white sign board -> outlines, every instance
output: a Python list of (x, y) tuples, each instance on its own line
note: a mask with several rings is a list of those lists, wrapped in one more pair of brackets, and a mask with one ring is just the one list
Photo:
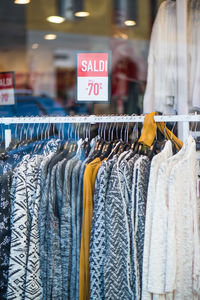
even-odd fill
[(76, 102), (80, 103), (81, 102), (109, 102), (110, 98), (110, 52), (102, 53), (82, 52), (77, 54), (77, 74), (76, 97)]

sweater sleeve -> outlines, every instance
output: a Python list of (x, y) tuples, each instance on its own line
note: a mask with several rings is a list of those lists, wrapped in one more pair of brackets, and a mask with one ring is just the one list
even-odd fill
[(167, 243), (166, 268), (166, 285), (165, 289), (167, 293), (168, 292), (175, 290), (176, 271), (176, 231), (175, 227), (176, 217), (176, 189), (174, 185), (174, 172), (175, 170), (173, 169), (170, 176), (168, 180), (168, 212), (169, 210), (168, 217), (167, 239)]
[(156, 194), (154, 209), (152, 225), (151, 243), (149, 261), (148, 287), (148, 291), (152, 293), (161, 294), (165, 294), (165, 268), (166, 260), (165, 262), (166, 241), (167, 227), (168, 215), (168, 211), (166, 195), (167, 181), (166, 179), (165, 168), (160, 168), (159, 170), (157, 183)]

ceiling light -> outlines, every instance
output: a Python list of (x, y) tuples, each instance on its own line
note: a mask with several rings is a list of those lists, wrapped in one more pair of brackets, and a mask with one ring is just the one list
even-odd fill
[(138, 18), (138, 4), (139, 0), (115, 0), (114, 3), (114, 21), (117, 26), (123, 28), (126, 26), (135, 26), (137, 22)]
[(39, 45), (38, 43), (34, 43), (33, 45), (32, 43), (32, 49), (36, 49), (40, 46)]
[(85, 6), (85, 0), (57, 0), (57, 13), (54, 13), (57, 15), (65, 18), (66, 20), (75, 21), (77, 20), (77, 17), (81, 18), (88, 17), (90, 14)]
[(26, 4), (30, 3), (31, 0), (14, 0), (14, 3), (17, 4)]
[(74, 15), (77, 17), (87, 17), (91, 14), (89, 12), (85, 11), (78, 11), (77, 13), (76, 11)]
[(47, 18), (47, 22), (48, 20), (49, 22), (59, 24), (64, 22), (65, 20), (66, 19), (60, 16), (50, 16)]
[(133, 20), (128, 20), (124, 21), (124, 24), (127, 26), (135, 26), (136, 24), (137, 23)]
[(55, 40), (57, 38), (56, 34), (48, 34), (44, 36), (44, 39), (49, 40)]

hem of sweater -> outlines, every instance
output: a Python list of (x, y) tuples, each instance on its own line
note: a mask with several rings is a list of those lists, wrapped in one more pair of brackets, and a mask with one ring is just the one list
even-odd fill
[(193, 281), (193, 290), (196, 295), (200, 296), (200, 275), (195, 275)]
[(142, 299), (143, 300), (174, 300), (174, 293), (172, 292), (162, 294), (147, 292), (143, 292)]

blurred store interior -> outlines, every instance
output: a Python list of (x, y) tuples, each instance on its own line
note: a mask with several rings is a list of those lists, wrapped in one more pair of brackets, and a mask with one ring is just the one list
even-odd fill
[[(17, 99), (23, 94), (28, 100), (30, 95), (36, 97), (51, 98), (67, 115), (92, 113), (99, 114), (142, 114), (143, 97), (146, 85), (147, 71), (147, 61), (150, 37), (153, 23), (159, 6), (162, 1), (154, 0), (50, 0), (1, 0), (0, 19), (0, 53), (1, 57), (0, 64), (0, 72), (9, 71), (14, 71), (16, 78), (16, 89)], [(110, 104), (75, 104), (75, 69), (76, 65), (75, 56), (77, 51), (112, 51), (112, 90)]]

